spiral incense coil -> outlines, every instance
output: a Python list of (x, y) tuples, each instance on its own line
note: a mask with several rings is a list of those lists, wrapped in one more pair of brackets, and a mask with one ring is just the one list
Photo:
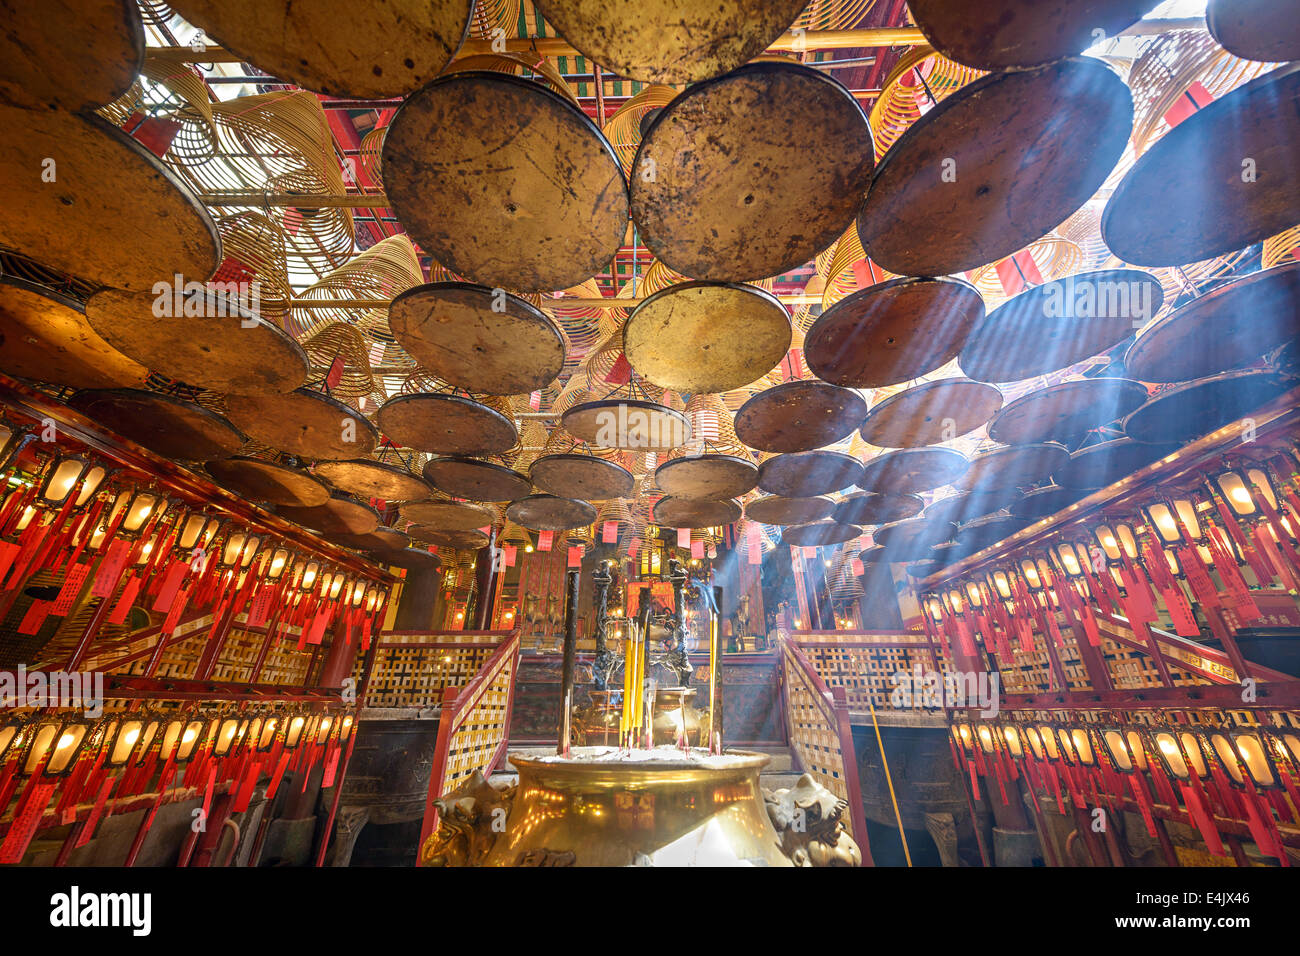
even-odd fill
[(373, 128), (363, 136), (358, 148), (358, 163), (363, 174), (373, 188), (382, 189), (383, 185), (382, 172), (382, 150), (383, 140), (387, 130), (387, 126)]
[[(1008, 283), (1015, 288), (1048, 282), (1079, 272), (1082, 264), (1082, 254), (1077, 245), (1057, 233), (1049, 233), (1011, 256), (972, 270), (966, 274), (967, 280), (979, 290), (986, 300), (986, 308), (992, 308), (1008, 297), (1007, 285), (999, 266), (1011, 277)], [(1021, 259), (1026, 256), (1032, 259), (1033, 271), (1027, 273)]]
[(893, 143), (927, 110), (949, 95), (986, 72), (960, 65), (936, 52), (930, 46), (918, 46), (907, 52), (894, 67), (882, 85), (882, 91), (872, 108), (869, 119), (875, 146), (875, 156), (878, 161)]
[(1300, 259), (1300, 226), (1296, 226), (1264, 241), (1261, 256), (1261, 268), (1269, 268), (1284, 262)]
[(368, 358), (368, 345), (358, 330), (353, 326), (341, 323), (332, 323), (299, 340), (310, 364), (309, 380), (318, 386), (326, 381), (335, 362), (341, 358), (343, 365), (341, 377), (330, 388), (331, 395), (343, 399), (353, 399), (371, 394), (374, 389), (374, 382)]
[(859, 289), (899, 277), (867, 259), (855, 225), (850, 227), (828, 251), (824, 267), (819, 260), (818, 275), (823, 279), (821, 307), (824, 311)]
[(875, 7), (877, 0), (811, 0), (791, 26), (791, 30), (802, 28), (806, 30), (834, 30), (847, 29), (862, 23), (869, 12)]
[(390, 299), (421, 283), (423, 279), (418, 257), (411, 241), (405, 234), (386, 238), (343, 264), (303, 291), (298, 298), (318, 301), (341, 300), (338, 307), (302, 309), (293, 310), (293, 325), (301, 336), (331, 322), (353, 324), (370, 337), (391, 340), (387, 309), (379, 308), (362, 310), (345, 305), (346, 300), (354, 298)]
[(647, 86), (626, 102), (609, 118), (602, 131), (618, 156), (625, 173), (629, 173), (636, 151), (640, 144), (645, 116), (665, 107), (678, 94), (677, 90), (669, 86), (653, 84)]
[[(223, 262), (210, 281), (214, 283), (232, 282), (242, 289), (244, 283), (257, 292), (257, 314), (285, 329), (289, 314), (289, 304), (293, 294), (289, 280), (285, 233), (278, 222), (260, 211), (249, 210), (219, 218), (216, 222), (222, 245)], [(253, 304), (242, 296), (249, 308)]]

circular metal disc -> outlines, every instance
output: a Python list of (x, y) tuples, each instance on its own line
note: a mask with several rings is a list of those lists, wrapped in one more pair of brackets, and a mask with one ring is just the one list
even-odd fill
[(848, 387), (880, 387), (910, 381), (942, 366), (957, 356), (974, 325), (984, 317), (984, 301), (976, 289), (966, 282), (950, 278), (902, 278), (889, 280), (852, 293), (826, 310), (814, 323), (805, 337), (804, 356), (810, 369), (825, 381)]
[(971, 554), (1000, 542), (1020, 530), (1026, 525), (1025, 519), (1003, 514), (996, 514), (975, 520), (963, 525), (957, 532), (955, 538), (956, 542)]
[(788, 497), (808, 497), (832, 493), (856, 484), (862, 476), (862, 464), (850, 455), (833, 451), (820, 450), (779, 455), (761, 463), (758, 472), (758, 485), (763, 491)]
[(1295, 10), (1274, 0), (1209, 0), (1206, 12), (1206, 22), (1210, 33), (1218, 43), (1235, 56), (1245, 59), (1263, 62), (1285, 62), (1300, 59), (1300, 19), (1295, 14)]
[(865, 566), (874, 565), (886, 565), (890, 562), (886, 550), (883, 546), (873, 546), (861, 552), (859, 558)]
[(747, 493), (757, 485), (758, 469), (754, 464), (741, 458), (720, 454), (705, 454), (672, 459), (658, 466), (654, 475), (655, 485), (666, 494), (686, 498), (735, 498)]
[(991, 382), (1008, 382), (1045, 374), (1064, 368), (1108, 350), (1132, 334), (1137, 327), (1156, 314), (1163, 302), (1163, 293), (1156, 278), (1139, 270), (1120, 269), (1086, 273), (1047, 283), (1022, 292), (986, 316), (974, 327), (961, 352), (958, 364), (970, 378)]
[(744, 510), (747, 519), (765, 524), (774, 525), (795, 525), (819, 521), (830, 516), (834, 508), (834, 503), (831, 498), (820, 496), (794, 498), (773, 495), (754, 499), (746, 504)]
[(209, 462), (204, 467), (216, 481), (248, 500), (256, 502), (268, 502), (275, 505), (292, 505), (310, 507), (326, 504), (330, 497), (330, 490), (304, 470), (262, 459), (238, 456)]
[(535, 81), (493, 72), (467, 71), (436, 79), (406, 99), (389, 125), (382, 152), (383, 176), (391, 205), (415, 242), (453, 272), (490, 287), (533, 292), (572, 288), (604, 269), (622, 242), (627, 227), (628, 203), (626, 184), (617, 157), (594, 123), (574, 104)]
[[(1300, 220), (1300, 178), (1295, 175), (1294, 158), (1300, 151), (1300, 64), (1292, 63), (1250, 81), (1189, 116), (1150, 147), (1121, 180), (1104, 209), (1100, 231), (1110, 251), (1125, 261), (1144, 266), (1175, 266), (1233, 252), (1288, 229)], [(1189, 183), (1202, 184), (1189, 194)]]
[(1089, 491), (1103, 488), (1121, 480), (1177, 448), (1177, 444), (1156, 445), (1141, 443), (1126, 436), (1085, 448), (1072, 454), (1068, 463), (1053, 472), (1053, 479), (1059, 486)]
[(795, 21), (807, 0), (724, 0), (702, 4), (696, 0), (658, 0), (652, 3), (612, 2), (608, 0), (542, 0), (536, 6), (561, 35), (585, 56), (612, 70), (616, 75), (644, 82), (673, 85), (698, 82), (735, 69), (763, 52)]
[[(846, 231), (867, 189), (873, 166), (873, 145), (865, 114), (850, 92), (826, 73), (785, 61), (751, 63), (717, 78), (693, 85), (666, 106), (643, 137), (631, 169), (631, 211), (643, 241), (664, 265), (689, 277), (724, 281), (756, 279), (778, 275), (807, 262)], [(791, 117), (816, 118), (799, 129), (798, 148), (792, 148)]]
[(1234, 280), (1203, 294), (1168, 315), (1142, 333), (1128, 351), (1124, 360), (1128, 374), (1143, 381), (1166, 383), (1188, 381), (1254, 363), (1269, 352), (1300, 337), (1300, 262), (1293, 261)]
[(575, 405), (563, 414), (561, 421), (562, 427), (571, 435), (596, 447), (627, 449), (648, 452), (666, 452), (685, 444), (690, 438), (690, 424), (686, 416), (677, 410), (652, 402), (628, 399), (606, 399)]
[[(441, 559), (423, 548), (408, 547), (399, 551), (383, 553), (380, 557), (385, 563), (410, 570), (415, 569), (423, 569), (438, 570), (443, 564)], [(471, 546), (459, 550), (477, 550), (486, 545), (487, 537), (480, 532), (465, 532), (463, 533), (445, 533), (449, 535), (466, 536), (466, 543)]]
[(838, 544), (854, 539), (862, 533), (862, 529), (853, 525), (843, 524), (832, 521), (825, 521), (816, 523), (793, 526), (782, 530), (782, 543), (800, 546), (822, 546)]
[(867, 411), (866, 401), (853, 390), (815, 380), (795, 380), (775, 386), (755, 395), (746, 402), (735, 416), (735, 432), (740, 441), (751, 448), (776, 452), (796, 452), (816, 449), (844, 438), (860, 424)]
[(516, 444), (518, 436), (514, 421), (497, 410), (468, 398), (443, 393), (417, 393), (392, 397), (381, 406), (376, 416), (376, 422), (383, 433), (400, 445), (432, 453), (458, 455), (493, 454), (506, 451)]
[(1089, 494), (1087, 490), (1060, 487), (1056, 485), (1049, 485), (1026, 493), (1022, 499), (1011, 506), (1010, 511), (1013, 516), (1024, 521), (1036, 521), (1056, 514)]
[(488, 505), (452, 500), (431, 500), (404, 504), (400, 510), (401, 520), (409, 521), (429, 529), (449, 531), (477, 530), (492, 524), (497, 518), (497, 511)]
[(915, 516), (921, 512), (923, 503), (920, 497), (910, 494), (881, 494), (874, 492), (857, 492), (846, 496), (836, 505), (834, 511), (834, 520), (846, 524), (867, 526), (891, 523)]
[(533, 530), (566, 530), (591, 524), (596, 518), (596, 508), (588, 502), (543, 494), (525, 497), (510, 504), (506, 512), (508, 518), (523, 527)]
[(3, 277), (0, 281), (0, 371), (17, 377), (79, 388), (117, 388), (143, 385), (148, 375), (148, 369), (119, 352), (97, 334), (87, 321), (79, 302), (17, 278)]
[(424, 465), (423, 476), (437, 489), (451, 496), (476, 501), (499, 502), (508, 501), (527, 496), (532, 488), (527, 476), (501, 465), (469, 458), (449, 456), (432, 459)]
[(636, 371), (653, 383), (683, 392), (719, 393), (744, 386), (766, 375), (789, 351), (793, 331), (785, 307), (771, 294), (759, 288), (734, 283), (688, 282), (670, 286), (646, 298), (632, 313), (623, 329), (624, 350), (628, 361)]
[(1187, 443), (1245, 416), (1287, 389), (1287, 381), (1266, 370), (1228, 372), (1180, 385), (1157, 395), (1124, 420), (1124, 431), (1131, 439), (1150, 444)]
[(892, 562), (924, 557), (932, 546), (950, 540), (954, 530), (950, 523), (935, 524), (920, 518), (912, 518), (887, 524), (877, 529), (872, 536), (873, 543), (884, 546)]
[(375, 498), (387, 501), (418, 501), (428, 499), (432, 494), (432, 489), (424, 480), (397, 465), (366, 459), (323, 461), (314, 467), (314, 472), (341, 490), (365, 499)]
[(396, 558), (410, 547), (410, 539), (408, 535), (394, 528), (379, 525), (372, 531), (362, 534), (336, 533), (329, 536), (329, 540), (344, 547), (365, 552), (387, 558)]
[(334, 494), (324, 504), (313, 507), (281, 506), (276, 509), (277, 514), (322, 534), (366, 534), (375, 530), (379, 524), (379, 513), (369, 505), (344, 495)]
[(546, 493), (576, 497), (589, 501), (601, 501), (629, 496), (636, 480), (629, 471), (616, 463), (585, 454), (567, 453), (543, 456), (532, 463), (530, 470), (530, 478), (534, 486)]
[(349, 459), (371, 454), (378, 440), (378, 431), (359, 412), (324, 394), (306, 389), (298, 389), (284, 394), (249, 395), (228, 395), (226, 401), (227, 413), (234, 424), (252, 438), (271, 447), (304, 459)]
[[(0, 243), (51, 268), (101, 286), (144, 291), (179, 274), (183, 282), (207, 280), (221, 261), (221, 243), (214, 223), (204, 206), (182, 184), (181, 180), (151, 152), (97, 115), (0, 107), (0, 181), (9, 185), (0, 222)], [(55, 181), (42, 182), (42, 173), (52, 170)]]
[(930, 445), (963, 435), (987, 423), (1002, 406), (1002, 394), (996, 387), (960, 378), (953, 378), (926, 383), (893, 395), (871, 409), (859, 429), (862, 439), (874, 445), (890, 448), (903, 448)]
[(152, 369), (176, 380), (220, 391), (244, 394), (284, 393), (304, 385), (309, 370), (306, 354), (293, 338), (277, 326), (242, 308), (237, 302), (206, 289), (185, 294), (122, 291), (108, 288), (93, 294), (86, 302), (86, 318), (94, 329), (114, 347)]
[(112, 102), (128, 91), (143, 66), (145, 39), (139, 11), (134, 0), (103, 0), (93, 3), (58, 0), (33, 3), (19, 1), (2, 3), (4, 21), (0, 31), (0, 102), (33, 109), (91, 110)]
[(971, 456), (969, 469), (956, 485), (959, 490), (982, 492), (1026, 487), (1045, 480), (1065, 466), (1069, 459), (1069, 451), (1063, 446), (1054, 442), (1037, 443), (994, 447)]
[(230, 456), (242, 446), (244, 438), (232, 424), (221, 416), (199, 405), (156, 392), (129, 389), (77, 392), (69, 402), (72, 407), (122, 436), (166, 458), (185, 461), (205, 461)]
[[(1095, 194), (1122, 155), (1132, 129), (1133, 105), (1129, 87), (1107, 66), (1097, 59), (1067, 58), (1036, 69), (986, 75), (942, 100), (905, 132), (882, 159), (856, 225), (866, 254), (888, 271), (905, 275), (937, 276), (966, 271), (1011, 255), (1056, 227)], [(939, 180), (945, 168), (953, 172), (951, 181)]]
[(909, 0), (908, 8), (915, 23), (936, 50), (956, 62), (984, 70), (999, 70), (1037, 66), (1080, 53), (1095, 43), (1097, 31), (1109, 39), (1140, 19), (1157, 4), (1157, 0), (987, 0), (975, 4), (964, 0)]
[(911, 577), (919, 580), (929, 576), (939, 570), (944, 566), (943, 562), (936, 558), (931, 557), (907, 564), (904, 570)]
[(739, 519), (742, 513), (740, 503), (730, 499), (691, 499), (671, 497), (664, 497), (654, 504), (652, 511), (655, 523), (668, 527), (689, 528), (720, 526), (730, 524)]
[(427, 528), (413, 524), (406, 529), (413, 539), (442, 548), (461, 551), (476, 551), (486, 546), (490, 540), (488, 535), (480, 530), (456, 531), (447, 531)]
[(565, 356), (565, 337), (552, 319), (525, 300), (502, 291), (467, 283), (445, 282), (417, 286), (397, 296), (390, 305), (389, 326), (396, 340), (420, 365), (441, 380), (473, 392), (496, 395), (516, 395), (544, 388), (560, 374)]
[(1018, 495), (1014, 491), (1006, 492), (982, 492), (959, 492), (937, 500), (928, 505), (923, 513), (925, 520), (939, 522), (946, 521), (961, 525), (986, 516), (1007, 506)]
[(1060, 383), (1027, 394), (1006, 406), (990, 423), (988, 433), (991, 439), (1004, 444), (1026, 444), (1054, 441), (1072, 448), (1084, 440), (1089, 431), (1124, 418), (1147, 400), (1147, 389), (1139, 383), (1119, 378), (1093, 378)]
[(334, 96), (373, 99), (406, 95), (438, 75), (448, 65), (466, 36), (473, 4), (470, 0), (398, 0), (348, 5), (333, 3), (303, 3), (292, 0), (178, 0), (170, 5), (187, 20), (229, 49), (273, 76), (284, 78), (305, 89)]
[(954, 482), (966, 471), (968, 464), (966, 457), (957, 451), (944, 448), (919, 448), (889, 452), (865, 462), (863, 479), (857, 484), (864, 490), (893, 495), (913, 494), (934, 489)]

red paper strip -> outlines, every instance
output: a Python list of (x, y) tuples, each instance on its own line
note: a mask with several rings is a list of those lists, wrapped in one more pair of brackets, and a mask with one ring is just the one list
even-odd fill
[(502, 549), (503, 563), (504, 567), (514, 567), (516, 563), (517, 547), (513, 545), (504, 545)]
[(691, 529), (687, 528), (677, 528), (677, 543), (679, 548), (689, 548), (691, 541)]
[(58, 616), (65, 616), (71, 611), (73, 603), (80, 592), (90, 569), (89, 562), (74, 565), (69, 568), (62, 587), (53, 604), (52, 613)]
[(42, 780), (35, 783), (35, 787), (24, 804), (18, 817), (11, 822), (9, 830), (3, 843), (0, 847), (0, 864), (15, 864), (20, 862), (32, 840), (42, 817), (51, 801), (57, 784), (56, 780), (46, 781)]
[(691, 555), (692, 559), (703, 560), (705, 556), (704, 541), (702, 540), (695, 540), (691, 542)]
[(81, 832), (73, 847), (78, 848), (86, 845), (92, 837), (106, 805), (109, 796), (118, 778), (114, 776), (108, 776), (102, 781), (92, 809), (83, 825)]
[(170, 566), (164, 575), (155, 601), (153, 605), (153, 610), (160, 613), (166, 613), (170, 610), (181, 583), (189, 569), (186, 563), (177, 561)]
[(123, 567), (130, 551), (130, 542), (120, 539), (115, 539), (110, 543), (107, 551), (97, 571), (91, 591), (91, 597), (106, 599), (110, 597), (117, 584)]
[(567, 566), (570, 568), (581, 568), (583, 553), (583, 546), (578, 546), (569, 546), (568, 553)]
[(37, 633), (52, 610), (53, 602), (42, 600), (34, 600), (21, 620), (18, 629), (19, 635), (33, 635)]
[(554, 532), (550, 531), (538, 531), (538, 537), (537, 550), (541, 552), (547, 552), (551, 551)]
[(607, 521), (603, 523), (602, 532), (602, 543), (616, 543), (618, 535), (618, 521)]

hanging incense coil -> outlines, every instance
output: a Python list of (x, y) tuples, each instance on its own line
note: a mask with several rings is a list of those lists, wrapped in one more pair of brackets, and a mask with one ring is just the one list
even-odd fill
[(758, 485), (764, 492), (791, 497), (808, 497), (830, 494), (856, 484), (862, 478), (862, 465), (854, 457), (840, 452), (821, 450), (767, 456), (758, 468)]
[(285, 234), (278, 222), (261, 212), (250, 210), (218, 218), (216, 224), (222, 245), (223, 261), (210, 281), (214, 284), (232, 283), (233, 287), (223, 287), (238, 294), (243, 289), (256, 289), (256, 307), (254, 311), (262, 318), (282, 328), (286, 327), (293, 292), (289, 281)]
[(925, 111), (946, 97), (984, 74), (982, 70), (959, 64), (938, 53), (929, 45), (921, 45), (906, 52), (892, 69), (882, 84), (881, 92), (872, 107), (869, 117), (877, 161)]
[(646, 117), (656, 113), (671, 102), (678, 92), (670, 86), (651, 84), (641, 90), (625, 102), (608, 120), (602, 131), (618, 156), (625, 173), (629, 173), (642, 137), (642, 130)]
[(376, 386), (370, 368), (367, 342), (354, 326), (341, 323), (334, 323), (321, 327), (299, 341), (310, 365), (308, 382), (316, 387), (322, 387), (335, 378), (329, 389), (331, 394), (345, 400), (370, 394)]
[[(1075, 243), (1055, 233), (1048, 233), (1011, 256), (972, 270), (968, 273), (967, 278), (982, 294), (991, 308), (1001, 304), (1008, 297), (1007, 288), (1014, 290), (1039, 279), (1044, 283), (1065, 278), (1081, 271), (1083, 256)], [(1028, 257), (1037, 276), (1031, 279), (1025, 276), (1020, 263)], [(1009, 282), (1003, 276), (1010, 276)]]
[(412, 289), (423, 281), (419, 258), (408, 236), (398, 235), (382, 240), (330, 272), (299, 295), (298, 300), (339, 301), (337, 307), (298, 308), (292, 313), (296, 335), (306, 336), (331, 323), (355, 325), (370, 336), (390, 339), (387, 310), (383, 308), (359, 309), (346, 303), (350, 299), (388, 299)]
[(684, 414), (668, 406), (638, 399), (606, 399), (586, 402), (571, 407), (561, 418), (562, 425), (569, 433), (597, 448), (611, 448), (641, 451), (669, 451), (689, 441), (689, 422)]
[(500, 73), (521, 78), (531, 78), (568, 100), (576, 106), (580, 104), (572, 89), (555, 65), (545, 58), (537, 58), (509, 52), (474, 54), (456, 58), (443, 75), (448, 75), (453, 73), (483, 71)]

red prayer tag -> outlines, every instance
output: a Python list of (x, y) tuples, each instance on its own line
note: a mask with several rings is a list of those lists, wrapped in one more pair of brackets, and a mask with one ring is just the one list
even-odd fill
[(678, 547), (683, 548), (689, 548), (691, 540), (691, 529), (687, 528), (677, 528), (677, 539)]
[(58, 595), (55, 600), (51, 613), (60, 616), (65, 616), (71, 611), (73, 603), (80, 592), (90, 569), (89, 563), (81, 563), (70, 567)]
[(583, 554), (583, 550), (582, 546), (570, 546), (568, 549), (568, 568), (577, 568), (581, 566)]
[(513, 545), (504, 545), (502, 549), (503, 559), (503, 563), (505, 567), (514, 567), (516, 563), (517, 547)]
[(52, 601), (34, 600), (30, 606), (19, 624), (18, 633), (22, 635), (33, 635), (37, 633), (52, 609)]
[(171, 609), (173, 601), (179, 589), (181, 582), (188, 571), (188, 564), (177, 561), (170, 566), (164, 576), (155, 601), (153, 605), (153, 610), (162, 613), (166, 613)]
[(618, 521), (607, 521), (603, 523), (602, 534), (602, 539), (603, 543), (616, 543), (618, 535)]
[(538, 536), (537, 551), (547, 552), (551, 551), (553, 538), (553, 531), (539, 531)]
[(696, 540), (691, 542), (691, 555), (692, 559), (703, 560), (705, 553), (703, 540)]
[(57, 781), (39, 781), (25, 802), (17, 818), (12, 821), (4, 842), (0, 847), (0, 864), (15, 864), (21, 861), (53, 796)]

